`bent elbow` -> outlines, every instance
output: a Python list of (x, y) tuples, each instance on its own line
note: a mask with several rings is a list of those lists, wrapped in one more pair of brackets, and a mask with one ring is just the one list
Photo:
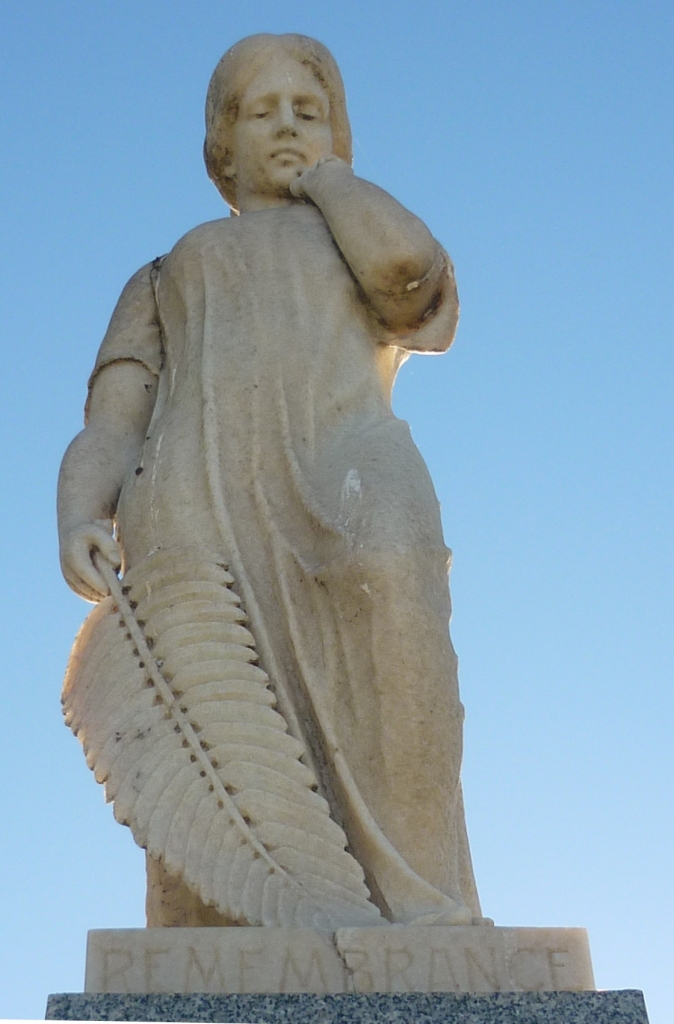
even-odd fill
[(431, 354), (440, 354), (448, 350), (454, 340), (458, 323), (460, 309), (457, 289), (451, 262), (448, 257), (444, 256), (442, 274), (434, 293), (420, 310), (416, 320), (408, 320), (401, 325), (398, 341), (401, 347), (408, 351)]
[(442, 271), (441, 251), (435, 242), (432, 247), (399, 247), (393, 252), (388, 252), (385, 259), (369, 268), (366, 277), (362, 282), (365, 291), (374, 294), (386, 295), (393, 299), (417, 298), (414, 293), (420, 291), (427, 295), (436, 292)]

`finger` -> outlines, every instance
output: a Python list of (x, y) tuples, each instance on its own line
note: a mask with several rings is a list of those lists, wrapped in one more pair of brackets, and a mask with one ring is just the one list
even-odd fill
[(84, 599), (93, 603), (99, 603), (107, 594), (91, 588), (81, 577), (66, 567), (63, 568), (64, 577), (68, 585), (76, 594)]
[(292, 195), (297, 198), (303, 198), (304, 194), (303, 186), (301, 183), (302, 179), (301, 176), (294, 179), (290, 182), (289, 188)]
[(80, 586), (84, 585), (90, 593), (95, 595), (94, 600), (98, 601), (107, 595), (109, 591), (108, 586), (95, 568), (91, 562), (87, 565), (78, 566), (79, 571), (78, 575)]
[(69, 567), (74, 576), (82, 582), (97, 595), (95, 599), (99, 600), (108, 593), (108, 587), (92, 561), (92, 552), (99, 549), (99, 538), (90, 535), (79, 538), (73, 546)]
[(108, 595), (108, 586), (91, 559), (93, 553), (99, 551), (109, 564), (116, 569), (121, 563), (121, 555), (118, 544), (103, 525), (92, 524), (88, 527), (79, 529), (63, 545), (61, 563), (64, 576), (70, 587), (86, 600), (98, 602)]
[(91, 539), (95, 539), (95, 544), (90, 547), (90, 556), (96, 548), (116, 570), (121, 566), (121, 555), (119, 546), (114, 538), (102, 530), (96, 533)]

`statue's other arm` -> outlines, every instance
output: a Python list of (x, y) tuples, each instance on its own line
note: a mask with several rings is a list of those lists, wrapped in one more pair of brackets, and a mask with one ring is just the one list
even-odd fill
[[(350, 167), (338, 158), (330, 157), (317, 163), (292, 184), (291, 190), (297, 197), (308, 198), (320, 209), (339, 248), (375, 312), (392, 331), (406, 331), (417, 327), (439, 300), (441, 291), (445, 300), (453, 302), (458, 314), (458, 301), (450, 266), (443, 250), (422, 222), (382, 189), (354, 175)], [(443, 347), (448, 347), (452, 339), (451, 335)]]
[(74, 439), (64, 456), (59, 477), (57, 509), (62, 572), (70, 587), (87, 600), (98, 601), (108, 592), (92, 561), (92, 551), (99, 550), (117, 569), (121, 562), (120, 550), (112, 535), (112, 524), (121, 488), (127, 476), (137, 464), (154, 406), (162, 357), (161, 341), (148, 265), (134, 276), (123, 291), (100, 350), (91, 380), (86, 412), (86, 427)]
[(61, 564), (64, 577), (73, 590), (88, 600), (98, 600), (108, 592), (93, 564), (90, 553), (97, 548), (117, 569), (121, 563), (119, 548), (111, 533), (119, 493), (129, 471), (135, 466), (144, 441), (156, 394), (157, 380), (142, 364), (130, 361), (110, 364), (98, 376), (91, 393), (88, 424), (75, 438), (67, 450), (60, 470), (57, 500)]

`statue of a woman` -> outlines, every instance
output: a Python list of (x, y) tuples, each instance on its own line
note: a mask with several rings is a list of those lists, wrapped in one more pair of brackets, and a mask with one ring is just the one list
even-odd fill
[[(390, 397), (396, 371), (410, 352), (443, 352), (454, 338), (458, 306), (451, 262), (423, 224), (384, 191), (354, 175), (343, 85), (334, 60), (320, 43), (299, 35), (259, 35), (242, 40), (224, 55), (213, 75), (207, 98), (205, 158), (208, 171), (234, 216), (199, 226), (181, 239), (166, 257), (142, 268), (123, 290), (91, 375), (85, 427), (66, 452), (58, 488), (62, 569), (72, 589), (96, 603), (108, 594), (100, 557), (122, 570), (147, 646), (119, 618), (122, 601), (109, 598), (94, 627), (118, 630), (88, 683), (79, 678), (99, 656), (86, 624), (73, 655), (64, 701), (99, 779), (111, 785), (116, 812), (148, 851), (148, 924), (266, 923), (276, 918), (239, 907), (230, 877), (229, 896), (198, 880), (199, 863), (211, 856), (212, 833), (198, 832), (196, 796), (184, 796), (172, 824), (156, 831), (139, 824), (144, 793), (149, 816), (158, 774), (170, 789), (181, 768), (143, 773), (130, 742), (151, 743), (135, 712), (105, 739), (121, 711), (110, 687), (91, 697), (124, 641), (140, 664), (139, 688), (163, 671), (171, 692), (147, 698), (174, 730), (192, 762), (206, 784), (224, 794), (213, 808), (231, 807), (227, 822), (251, 830), (269, 878), (288, 872), (301, 887), (314, 870), (287, 854), (266, 826), (263, 796), (246, 801), (243, 783), (225, 775), (241, 736), (217, 733), (216, 725), (233, 705), (216, 658), (202, 653), (213, 679), (180, 662), (189, 679), (178, 688), (142, 611), (144, 597), (175, 615), (184, 559), (195, 559), (194, 608), (164, 641), (183, 650), (213, 618), (208, 603), (211, 552), (228, 571), (249, 653), (255, 645), (269, 713), (296, 748), (309, 793), (346, 837), (344, 854), (362, 865), (374, 916), (400, 923), (466, 924), (480, 914), (468, 850), (460, 785), (463, 713), (449, 632), (448, 551), (443, 540), (438, 504), (428, 472), (405, 423), (392, 415)], [(282, 770), (260, 753), (270, 788)], [(115, 777), (114, 744), (126, 749), (124, 768)], [(155, 676), (145, 678), (140, 669), (152, 648)], [(193, 714), (187, 707), (192, 685), (201, 702)], [(183, 736), (180, 715), (189, 713), (194, 729)]]

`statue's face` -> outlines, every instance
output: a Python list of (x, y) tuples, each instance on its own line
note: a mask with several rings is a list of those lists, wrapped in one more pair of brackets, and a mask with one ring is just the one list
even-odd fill
[(289, 183), (320, 159), (332, 153), (332, 133), (329, 118), (329, 97), (309, 68), (280, 52), (255, 76), (241, 97), (237, 119), (233, 129), (233, 159), (226, 172), (236, 178), (239, 210), (277, 204), (290, 198)]

